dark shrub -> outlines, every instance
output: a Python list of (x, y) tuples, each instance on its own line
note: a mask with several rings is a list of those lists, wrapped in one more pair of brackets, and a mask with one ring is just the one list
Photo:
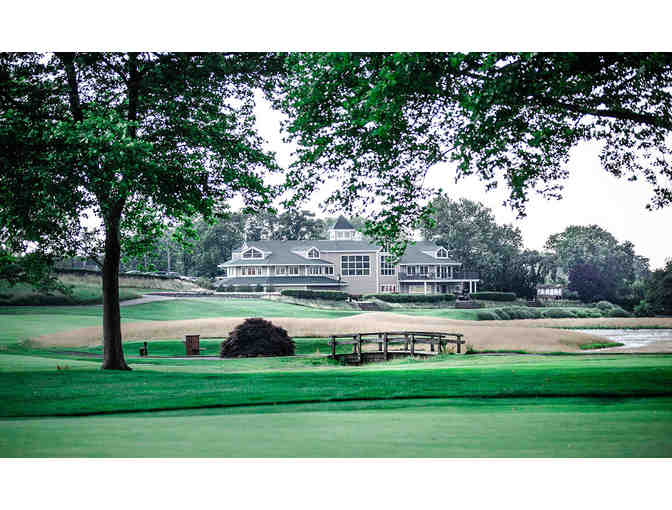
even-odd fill
[(482, 302), (476, 301), (457, 301), (455, 304), (455, 308), (458, 309), (473, 309), (484, 308), (484, 304)]
[(654, 316), (653, 311), (651, 306), (646, 300), (641, 300), (639, 304), (634, 307), (634, 314), (638, 317), (645, 317)]
[(254, 288), (250, 285), (242, 285), (236, 289), (240, 292), (253, 292), (254, 290)]
[(323, 291), (301, 290), (282, 290), (281, 294), (285, 296), (301, 299), (319, 299), (335, 301), (346, 301), (350, 297), (348, 293), (337, 291)]
[(615, 307), (603, 313), (605, 317), (632, 317), (632, 314), (623, 309), (619, 307)]
[(603, 312), (607, 311), (616, 307), (617, 306), (613, 304), (608, 301), (601, 301), (597, 302), (595, 306)]
[(473, 299), (477, 299), (493, 301), (515, 301), (517, 297), (515, 293), (509, 292), (502, 292), (486, 291), (481, 292), (475, 292), (470, 294)]
[(543, 314), (545, 318), (576, 318), (578, 315), (571, 310), (560, 308), (552, 308), (544, 311)]
[(501, 320), (511, 320), (512, 316), (510, 315), (506, 309), (491, 309), (493, 310), (489, 310), (494, 313)]
[(397, 303), (430, 303), (451, 302), (455, 300), (455, 295), (451, 294), (374, 294), (364, 296), (367, 298), (375, 298), (386, 302)]
[(259, 284), (258, 283), (255, 287), (254, 291), (257, 292), (263, 292), (264, 290), (263, 286)]
[(479, 310), (476, 314), (476, 319), (479, 320), (498, 320), (498, 316), (492, 311), (488, 310)]
[(221, 357), (280, 356), (290, 356), (295, 354), (295, 343), (288, 335), (286, 330), (271, 323), (261, 318), (249, 318), (233, 330), (226, 341), (222, 342), (220, 354)]

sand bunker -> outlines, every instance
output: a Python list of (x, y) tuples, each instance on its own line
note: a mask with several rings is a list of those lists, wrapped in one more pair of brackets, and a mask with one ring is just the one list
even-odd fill
[[(582, 327), (609, 326), (615, 328), (642, 326), (672, 327), (672, 319), (640, 319), (618, 318), (583, 319), (547, 319), (500, 321), (470, 321), (439, 318), (400, 315), (387, 312), (379, 312), (335, 319), (327, 318), (271, 318), (272, 322), (285, 328), (294, 337), (326, 336), (331, 334), (386, 331), (439, 331), (463, 333), (467, 343), (477, 350), (494, 349), (526, 350), (530, 352), (577, 351), (579, 345), (604, 340), (600, 337), (569, 330), (551, 329), (561, 327)], [(190, 320), (133, 322), (121, 324), (124, 341), (152, 341), (183, 338), (185, 334), (199, 334), (203, 337), (225, 337), (243, 318), (215, 318)], [(102, 327), (90, 327), (42, 336), (33, 340), (44, 346), (71, 347), (95, 346), (101, 344)]]

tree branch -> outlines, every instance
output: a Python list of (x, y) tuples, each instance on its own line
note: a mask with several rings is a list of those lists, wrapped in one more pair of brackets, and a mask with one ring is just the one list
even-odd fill
[(69, 98), (71, 111), (76, 122), (81, 122), (83, 119), (83, 114), (80, 103), (77, 78), (74, 61), (75, 53), (57, 53), (57, 55), (61, 60), (63, 62), (67, 78), (69, 89)]

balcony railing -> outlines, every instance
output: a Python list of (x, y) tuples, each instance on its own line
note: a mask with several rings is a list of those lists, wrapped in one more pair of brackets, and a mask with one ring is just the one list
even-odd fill
[(438, 274), (433, 272), (429, 272), (425, 274), (399, 272), (399, 281), (439, 281), (462, 280), (478, 280), (479, 276), (477, 272), (469, 271), (455, 271), (452, 276), (448, 273), (442, 274)]

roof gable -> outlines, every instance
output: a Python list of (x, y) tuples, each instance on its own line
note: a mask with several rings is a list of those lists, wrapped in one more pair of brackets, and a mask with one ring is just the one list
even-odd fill
[(355, 229), (349, 221), (342, 215), (340, 215), (335, 224), (332, 228), (332, 230), (355, 230)]

